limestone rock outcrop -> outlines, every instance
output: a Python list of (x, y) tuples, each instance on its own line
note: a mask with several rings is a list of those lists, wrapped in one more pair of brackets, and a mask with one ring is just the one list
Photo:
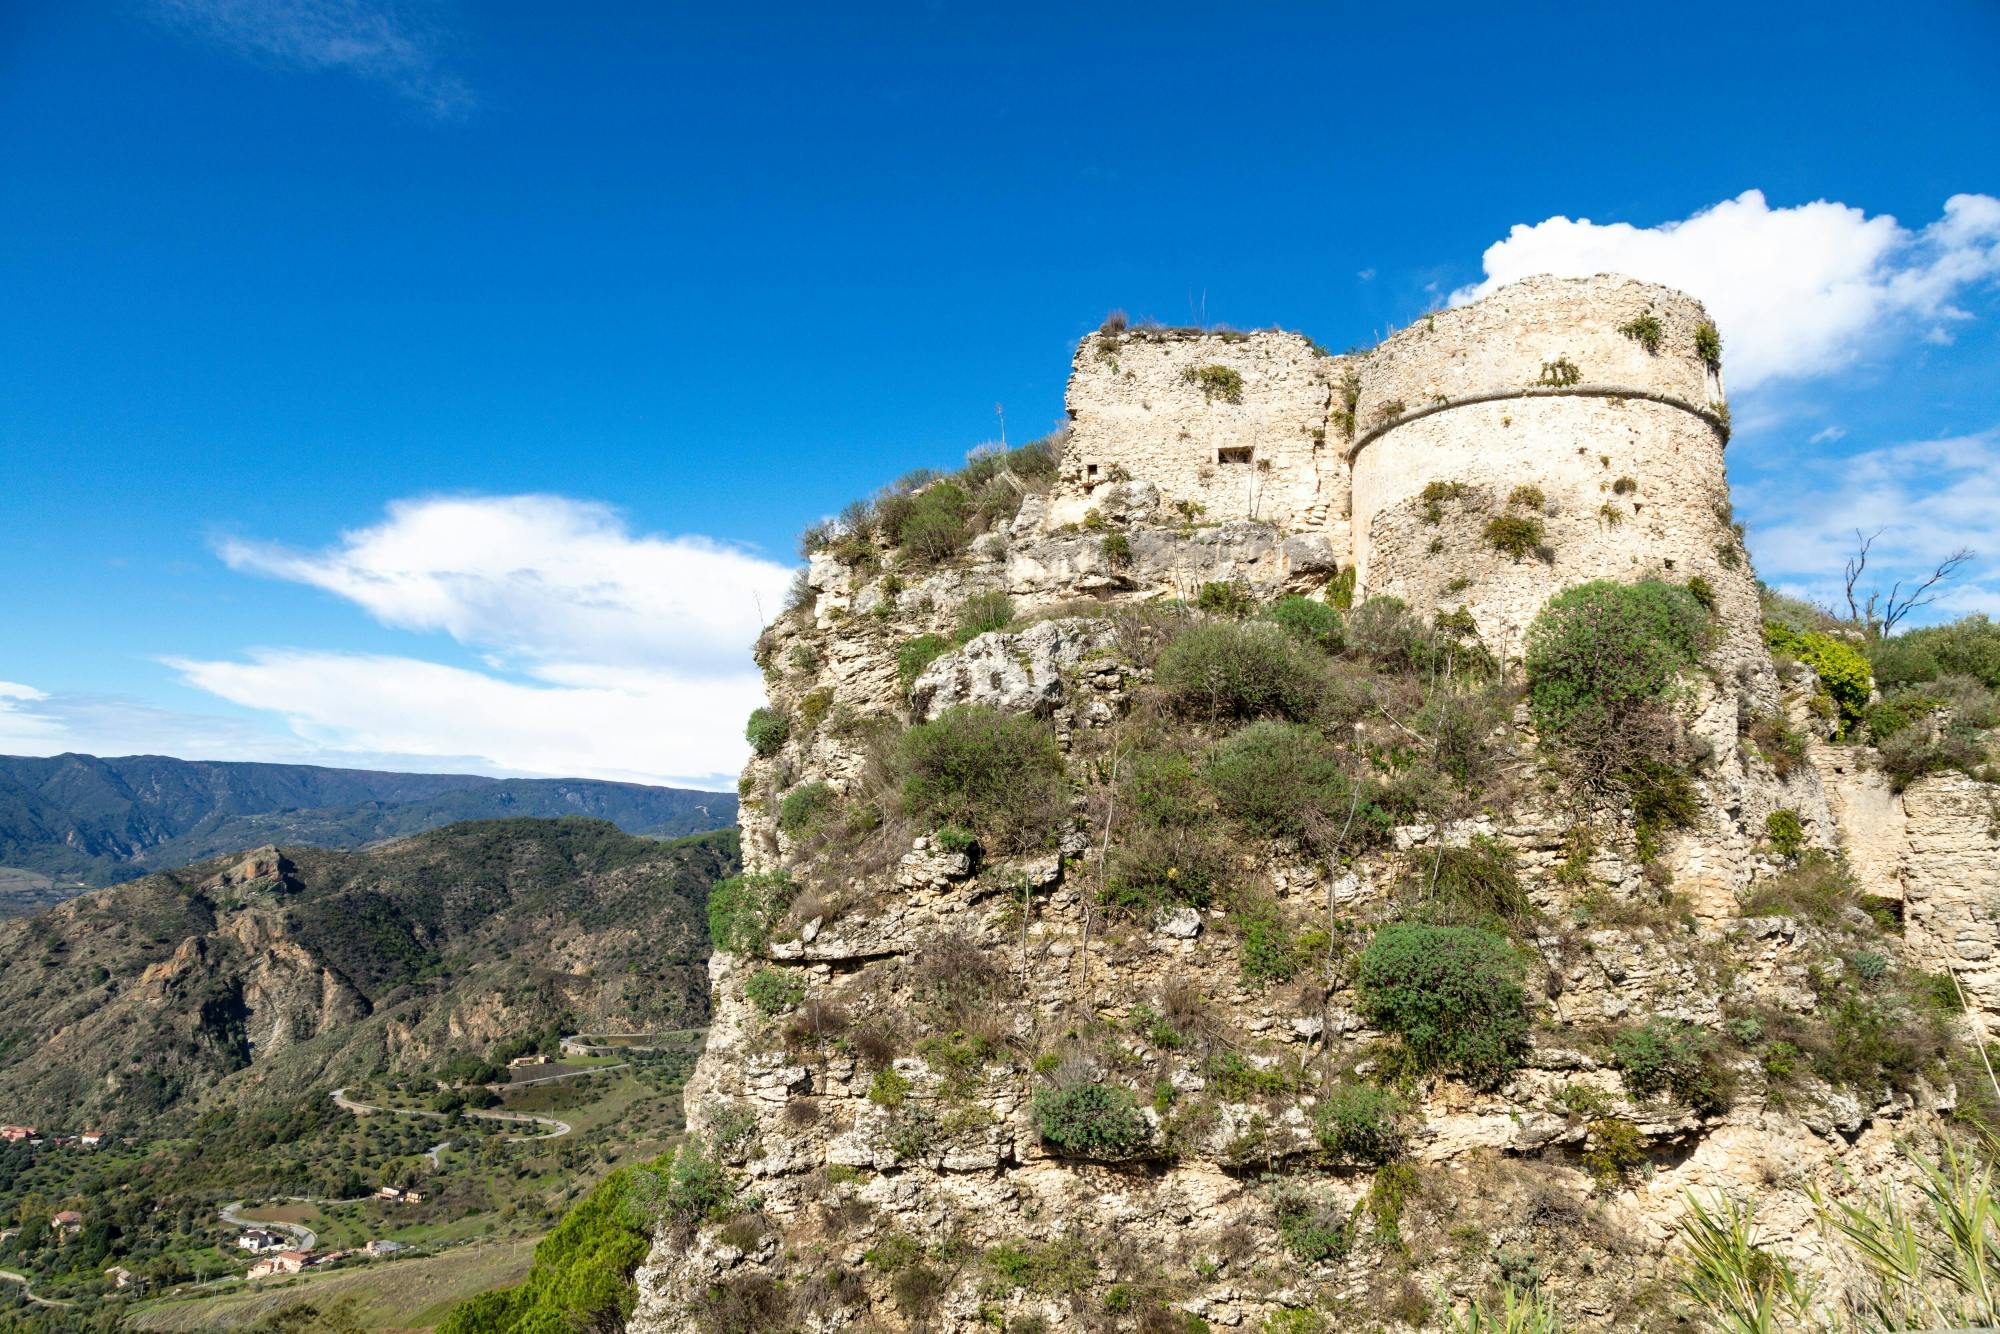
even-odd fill
[[(691, 1149), (723, 1164), (753, 1212), (668, 1226), (641, 1271), (635, 1330), (1243, 1329), (1301, 1308), (1363, 1328), (1436, 1328), (1469, 1295), (1531, 1273), (1584, 1330), (1675, 1328), (1668, 1252), (1691, 1192), (1756, 1200), (1760, 1234), (1837, 1291), (1844, 1278), (1811, 1205), (1908, 1179), (1896, 1143), (1935, 1134), (1962, 1101), (1952, 1064), (2000, 987), (1995, 787), (1948, 775), (1890, 794), (1826, 744), (1780, 769), (1745, 739), (1752, 723), (1797, 702), (1764, 648), (1756, 583), (1729, 514), (1720, 372), (1703, 355), (1705, 313), (1681, 293), (1606, 277), (1534, 280), (1412, 326), (1369, 354), (1331, 358), (1298, 334), (1121, 329), (1087, 337), (1071, 366), (1070, 417), (1052, 480), (955, 558), (931, 567), (891, 550), (813, 556), (806, 599), (758, 643), (771, 705), (792, 727), (742, 778), (745, 867), (785, 889), (761, 948), (711, 960), (716, 1020), (687, 1092)], [(1237, 824), (1198, 849), (1182, 835), (1227, 817), (1181, 788), (1226, 739), (1220, 722), (1134, 780), (1134, 757), (1178, 728), (1152, 681), (1161, 646), (1199, 614), (1304, 592), (1342, 607), (1389, 595), (1422, 619), (1445, 618), (1492, 662), (1501, 696), (1518, 684), (1525, 629), (1553, 593), (1590, 579), (1661, 580), (1697, 588), (1720, 629), (1704, 670), (1677, 695), (1695, 812), (1678, 828), (1641, 834), (1642, 813), (1556, 782), (1517, 692), (1463, 740), (1492, 769), (1476, 801), (1420, 816), (1373, 810), (1369, 840), (1324, 841)], [(1509, 913), (1530, 1027), (1516, 1065), (1487, 1081), (1413, 1074), (1362, 994), (1355, 962), (1371, 932), (1423, 908), (1452, 852), (1493, 858), (1520, 886)], [(994, 846), (916, 820), (891, 777), (897, 734), (961, 705), (1037, 720), (1063, 755), (1070, 800), (1043, 842)], [(1875, 1022), (1871, 985), (1933, 995), (1946, 966), (1973, 1000), (1973, 1016), (1910, 1011), (1910, 1060), (1835, 1054), (1830, 1024)], [(1424, 694), (1376, 695), (1354, 692), (1323, 730), (1387, 775), (1439, 746), (1406, 718)], [(1811, 847), (1845, 847), (1863, 896), (1802, 890), (1767, 835), (1774, 813), (1794, 815)], [(1001, 593), (1017, 618), (899, 676), (901, 649), (951, 635), (968, 597)], [(1095, 1147), (1065, 1142), (1051, 1093), (1099, 1089)], [(1702, 1053), (1700, 1078), (1647, 1074), (1632, 1035)], [(832, 821), (787, 816), (787, 797), (818, 783), (838, 796)], [(1157, 803), (1148, 842), (1134, 853), (1118, 832), (1133, 800)], [(1500, 551), (1488, 530), (1511, 515), (1549, 550)], [(1170, 901), (1126, 893), (1126, 868), (1140, 861)]]

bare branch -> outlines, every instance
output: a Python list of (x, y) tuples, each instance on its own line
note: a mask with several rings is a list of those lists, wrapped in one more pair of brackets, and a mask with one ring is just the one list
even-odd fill
[(1942, 586), (1954, 578), (1962, 567), (1974, 557), (1974, 551), (1961, 547), (1953, 552), (1937, 565), (1931, 574), (1917, 585), (1908, 596), (1899, 600), (1900, 580), (1892, 589), (1885, 607), (1881, 631), (1885, 636), (1893, 633), (1896, 625), (1913, 611), (1934, 602), (1943, 590)]
[(1855, 589), (1866, 567), (1873, 542), (1883, 530), (1878, 528), (1875, 532), (1864, 536), (1859, 529), (1854, 530), (1858, 546), (1856, 554), (1848, 559), (1844, 568), (1844, 588), (1850, 621), (1860, 628), (1866, 629), (1872, 614), (1875, 600), (1871, 597), (1866, 611), (1857, 603)]

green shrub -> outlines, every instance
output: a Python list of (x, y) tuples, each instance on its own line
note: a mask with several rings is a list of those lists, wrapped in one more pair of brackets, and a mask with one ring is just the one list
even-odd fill
[(1357, 576), (1357, 571), (1352, 567), (1339, 571), (1328, 580), (1325, 593), (1326, 602), (1338, 611), (1345, 611), (1352, 608)]
[(838, 802), (838, 796), (829, 785), (821, 780), (799, 786), (786, 795), (780, 804), (777, 822), (779, 828), (787, 834), (798, 835), (818, 827), (832, 811)]
[(1517, 486), (1510, 492), (1507, 503), (1510, 508), (1519, 508), (1534, 512), (1541, 512), (1546, 506), (1547, 502), (1545, 493), (1539, 486), (1528, 484)]
[(1346, 1210), (1333, 1201), (1323, 1200), (1289, 1184), (1274, 1188), (1270, 1197), (1274, 1209), (1276, 1228), (1281, 1241), (1296, 1258), (1305, 1263), (1319, 1263), (1344, 1257), (1353, 1245), (1353, 1224)]
[(796, 892), (796, 886), (784, 872), (741, 875), (718, 882), (711, 887), (706, 909), (712, 946), (716, 950), (750, 957), (763, 953), (771, 927), (785, 911)]
[(1484, 531), (1487, 542), (1495, 549), (1517, 560), (1534, 553), (1543, 546), (1546, 530), (1541, 520), (1524, 515), (1508, 513), (1494, 516), (1487, 521)]
[(1303, 720), (1316, 713), (1325, 691), (1327, 663), (1324, 657), (1270, 624), (1200, 623), (1180, 633), (1163, 651), (1155, 667), (1155, 683), (1177, 711), (1193, 716), (1216, 718), (1276, 717)]
[(1078, 1232), (1040, 1243), (1025, 1242), (997, 1245), (986, 1251), (984, 1259), (1002, 1293), (1023, 1289), (1039, 1294), (1056, 1296), (1077, 1293), (1089, 1289), (1098, 1279), (1098, 1266), (1087, 1238)]
[(1620, 775), (1633, 809), (1637, 851), (1641, 861), (1651, 861), (1658, 856), (1660, 836), (1667, 830), (1693, 828), (1700, 814), (1700, 793), (1686, 772), (1669, 761), (1641, 756), (1629, 759)]
[(746, 725), (746, 739), (758, 755), (767, 757), (777, 752), (789, 737), (792, 722), (787, 714), (769, 707), (759, 707), (752, 712)]
[(1741, 909), (1745, 916), (1796, 915), (1825, 926), (1854, 926), (1859, 918), (1863, 899), (1860, 884), (1842, 859), (1824, 850), (1808, 848), (1799, 853), (1796, 864), (1781, 873), (1755, 881), (1745, 892)]
[(1405, 1110), (1402, 1100), (1392, 1092), (1365, 1083), (1341, 1082), (1314, 1112), (1315, 1129), (1321, 1148), (1334, 1159), (1347, 1163), (1381, 1165), (1400, 1157), (1405, 1143), (1400, 1122)]
[(1142, 825), (1110, 852), (1100, 902), (1107, 908), (1127, 916), (1139, 916), (1172, 905), (1210, 906), (1228, 886), (1231, 860), (1206, 829), (1199, 825), (1146, 825)]
[[(1871, 649), (1871, 656), (1881, 655), (1896, 665), (1900, 675), (1895, 683), (1930, 680), (1940, 675), (1953, 674), (1971, 677), (1990, 689), (2000, 689), (2000, 625), (1981, 613), (1946, 624), (1907, 631), (1891, 639), (1880, 640)], [(1934, 664), (1934, 670), (1922, 671), (1927, 664)]]
[(805, 983), (788, 970), (766, 967), (755, 971), (745, 983), (745, 995), (759, 1011), (767, 1015), (774, 1015), (795, 1007), (804, 999)]
[(1240, 969), (1246, 980), (1258, 983), (1286, 981), (1297, 975), (1309, 960), (1301, 939), (1294, 936), (1274, 903), (1266, 901), (1240, 907), (1230, 915), (1237, 933)]
[(1773, 768), (1782, 780), (1806, 761), (1809, 740), (1804, 733), (1792, 725), (1784, 712), (1775, 711), (1768, 713), (1744, 712), (1738, 724), (1758, 752)]
[(1176, 752), (1138, 750), (1125, 761), (1120, 793), (1125, 809), (1139, 822), (1161, 828), (1186, 827), (1205, 819), (1207, 812), (1193, 764), (1186, 756)]
[(1197, 592), (1196, 605), (1199, 610), (1212, 615), (1241, 618), (1256, 608), (1256, 595), (1244, 584), (1231, 581), (1211, 581), (1203, 584)]
[(1035, 1122), (1042, 1142), (1064, 1156), (1114, 1162), (1139, 1156), (1149, 1148), (1152, 1134), (1150, 1125), (1139, 1109), (1135, 1097), (1126, 1089), (1091, 1083), (1039, 1091), (1034, 1100)]
[(1462, 642), (1456, 633), (1439, 633), (1435, 625), (1426, 626), (1401, 599), (1379, 595), (1370, 598), (1346, 617), (1345, 636), (1348, 647), (1382, 671), (1428, 678), (1449, 675), (1452, 679), (1489, 678), (1496, 674), (1497, 664), (1482, 644)]
[(1300, 596), (1286, 596), (1265, 609), (1265, 616), (1296, 639), (1328, 653), (1337, 653), (1343, 647), (1343, 619), (1338, 611), (1323, 601)]
[(1816, 632), (1800, 633), (1783, 624), (1767, 621), (1763, 629), (1767, 645), (1775, 651), (1787, 654), (1810, 666), (1816, 673), (1822, 686), (1838, 707), (1843, 732), (1861, 719), (1871, 696), (1872, 674), (1867, 657), (1852, 644), (1828, 634)]
[(891, 1066), (885, 1066), (873, 1076), (867, 1097), (871, 1103), (893, 1110), (903, 1105), (911, 1088), (911, 1081)]
[(1612, 1188), (1647, 1161), (1646, 1142), (1634, 1123), (1620, 1118), (1604, 1117), (1590, 1123), (1582, 1164), (1602, 1188)]
[(1866, 646), (1874, 680), (1886, 692), (1897, 687), (1934, 680), (1941, 670), (1935, 654), (1924, 641), (1909, 634), (1889, 638), (1879, 639)]
[(735, 1187), (728, 1171), (705, 1152), (698, 1141), (690, 1141), (677, 1152), (667, 1177), (664, 1203), (670, 1216), (685, 1225), (725, 1220), (736, 1207)]
[(898, 680), (905, 694), (927, 667), (952, 647), (948, 640), (939, 635), (927, 634), (904, 641), (897, 649)]
[(1208, 400), (1220, 399), (1232, 403), (1242, 403), (1244, 381), (1240, 373), (1229, 367), (1217, 363), (1197, 367), (1191, 366), (1184, 369), (1181, 375), (1184, 381), (1199, 388)]
[(1612, 1038), (1613, 1057), (1627, 1091), (1637, 1098), (1649, 1098), (1665, 1092), (1702, 1114), (1717, 1113), (1728, 1106), (1728, 1074), (1718, 1061), (1715, 1037), (1704, 1028), (1684, 1020), (1655, 1016), (1638, 1025), (1625, 1028)]
[(1323, 847), (1337, 841), (1352, 811), (1355, 826), (1349, 833), (1363, 832), (1377, 815), (1356, 781), (1345, 774), (1341, 752), (1321, 734), (1307, 726), (1263, 721), (1238, 730), (1214, 751), (1202, 775), (1223, 810), (1256, 834), (1293, 837)]
[(947, 480), (934, 483), (909, 498), (908, 507), (900, 514), (893, 540), (909, 558), (922, 563), (936, 564), (965, 548), (973, 534), (971, 529), (972, 495), (965, 487), (956, 482)]
[(1444, 505), (1461, 500), (1470, 493), (1470, 488), (1461, 481), (1433, 480), (1427, 484), (1419, 494), (1421, 505), (1420, 516), (1425, 523), (1435, 525), (1441, 523), (1444, 517)]
[(1767, 817), (1765, 829), (1767, 839), (1774, 851), (1788, 859), (1796, 859), (1804, 849), (1806, 837), (1804, 826), (1797, 812), (1789, 809), (1773, 810)]
[(1126, 534), (1117, 532), (1107, 534), (1100, 540), (1099, 547), (1102, 557), (1109, 566), (1122, 569), (1131, 565), (1134, 557), (1130, 541)]
[(1442, 847), (1414, 858), (1406, 882), (1406, 895), (1413, 901), (1411, 909), (1429, 921), (1440, 924), (1489, 926), (1522, 923), (1534, 912), (1516, 871), (1516, 859), (1510, 847), (1496, 839), (1479, 834), (1465, 847)]
[(960, 607), (956, 633), (957, 643), (964, 644), (982, 633), (1005, 629), (1014, 619), (1015, 611), (1009, 596), (1002, 590), (989, 590), (971, 594)]
[(1242, 1100), (1254, 1097), (1267, 1097), (1292, 1092), (1297, 1086), (1297, 1079), (1281, 1066), (1268, 1067), (1257, 1065), (1238, 1052), (1224, 1051), (1210, 1058), (1204, 1068), (1204, 1074), (1215, 1092), (1225, 1099)]
[(1713, 614), (1717, 605), (1717, 596), (1713, 585), (1703, 576), (1697, 575), (1689, 578), (1685, 585), (1689, 593), (1706, 611)]
[(900, 748), (905, 813), (934, 825), (954, 824), (972, 830), (995, 853), (1021, 851), (1046, 843), (1067, 809), (1061, 751), (1045, 723), (978, 705), (960, 705), (904, 733)]
[(1529, 627), (1526, 652), (1532, 714), (1538, 728), (1545, 737), (1559, 737), (1582, 718), (1602, 719), (1663, 695), (1679, 671), (1693, 666), (1708, 646), (1713, 631), (1707, 613), (1685, 588), (1652, 580), (1628, 585), (1596, 580), (1567, 590), (1550, 600)]
[(1419, 1071), (1444, 1071), (1481, 1086), (1495, 1086), (1519, 1066), (1527, 1046), (1528, 1026), (1522, 988), (1523, 962), (1503, 937), (1482, 929), (1402, 923), (1380, 928), (1358, 960), (1356, 980), (1362, 1011), (1371, 1023), (1398, 1036), (1413, 1067)]
[(1894, 735), (1879, 747), (1879, 761), (1894, 791), (1901, 792), (1912, 782), (1926, 774), (1956, 769), (1972, 774), (1978, 773), (1988, 760), (1985, 748), (1965, 729), (1953, 726), (1933, 738), (1924, 729), (1908, 728)]

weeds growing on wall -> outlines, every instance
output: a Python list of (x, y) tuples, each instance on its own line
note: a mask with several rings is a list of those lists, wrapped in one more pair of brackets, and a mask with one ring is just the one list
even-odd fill
[(1617, 327), (1618, 332), (1638, 343), (1650, 354), (1657, 354), (1661, 346), (1664, 332), (1662, 322), (1652, 311), (1648, 311)]
[(1218, 364), (1187, 367), (1182, 374), (1183, 381), (1199, 389), (1205, 398), (1211, 401), (1219, 400), (1233, 404), (1242, 403), (1244, 383), (1240, 373), (1230, 367)]

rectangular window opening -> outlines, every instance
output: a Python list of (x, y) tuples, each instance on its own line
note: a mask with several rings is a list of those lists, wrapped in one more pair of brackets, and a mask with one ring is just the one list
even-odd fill
[(1217, 449), (1217, 463), (1223, 465), (1247, 465), (1252, 463), (1252, 447), (1222, 447)]

